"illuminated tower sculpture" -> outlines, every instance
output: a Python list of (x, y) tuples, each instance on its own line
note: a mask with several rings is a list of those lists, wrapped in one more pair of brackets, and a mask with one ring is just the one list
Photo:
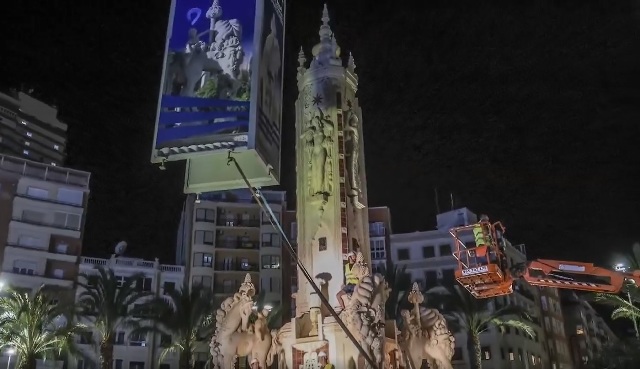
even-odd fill
[[(299, 93), (296, 108), (297, 229), (298, 256), (332, 306), (339, 306), (337, 295), (344, 283), (344, 267), (349, 251), (361, 252), (368, 266), (370, 262), (366, 184), (361, 112), (356, 95), (358, 83), (353, 57), (349, 56), (346, 67), (340, 57), (340, 50), (329, 25), (329, 15), (325, 4), (319, 33), (321, 41), (311, 49), (313, 57), (307, 69), (304, 51), (300, 50), (297, 76)], [(299, 287), (296, 295), (296, 316), (289, 327), (284, 326), (285, 341), (294, 347), (287, 355), (287, 368), (316, 368), (318, 355), (323, 351), (337, 368), (355, 367), (357, 361), (362, 361), (356, 349), (326, 309), (320, 306), (320, 301), (299, 269), (298, 274)]]

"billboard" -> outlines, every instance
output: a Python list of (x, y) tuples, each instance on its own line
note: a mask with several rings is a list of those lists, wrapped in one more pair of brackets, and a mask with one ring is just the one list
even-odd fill
[[(248, 177), (266, 185), (279, 184), (282, 93), (282, 68), (284, 52), (284, 0), (173, 0), (167, 36), (167, 45), (151, 159), (155, 163), (167, 161), (188, 160), (184, 192), (189, 193), (194, 186), (212, 191), (244, 187), (243, 181), (228, 181), (238, 175), (235, 168), (226, 165), (229, 150), (234, 150), (234, 156), (258, 161), (249, 165), (254, 172), (245, 173)], [(193, 173), (204, 168), (207, 173)], [(190, 182), (200, 177), (197, 184)]]

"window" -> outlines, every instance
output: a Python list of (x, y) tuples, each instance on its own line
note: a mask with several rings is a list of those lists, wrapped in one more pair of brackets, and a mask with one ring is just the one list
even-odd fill
[(377, 240), (370, 240), (371, 258), (373, 260), (382, 260), (386, 259), (385, 239), (379, 239)]
[(196, 221), (201, 222), (208, 222), (212, 223), (215, 222), (215, 212), (213, 209), (209, 209), (199, 208), (200, 209), (196, 209)]
[(212, 277), (210, 276), (194, 276), (192, 279), (192, 284), (195, 285), (201, 285), (201, 286), (210, 288), (212, 285)]
[(425, 246), (422, 248), (422, 252), (423, 258), (430, 258), (435, 257), (435, 250), (433, 246)]
[(491, 358), (491, 347), (489, 346), (483, 346), (482, 349), (482, 360), (490, 360)]
[(169, 334), (162, 334), (160, 340), (160, 346), (163, 347), (168, 347), (171, 345), (172, 341), (172, 336)]
[(261, 280), (261, 290), (267, 292), (277, 293), (281, 292), (281, 282), (280, 278), (264, 277)]
[(136, 289), (139, 291), (151, 291), (152, 285), (152, 278), (141, 278), (136, 281)]
[[(33, 137), (32, 132), (26, 132), (27, 137), (31, 137), (29, 138)], [(25, 124), (27, 123), (22, 123)]]
[(131, 361), (129, 364), (129, 369), (144, 369), (144, 362), (139, 362)]
[(35, 248), (39, 247), (43, 244), (42, 239), (31, 236), (20, 235), (18, 239), (18, 245), (20, 246), (31, 247)]
[(47, 199), (49, 198), (49, 194), (48, 190), (38, 188), (29, 186), (27, 189), (27, 196), (37, 198), (43, 199)]
[[(275, 233), (268, 233), (262, 235), (263, 239), (262, 244), (263, 247), (281, 247), (281, 237), (279, 234)], [(326, 243), (326, 238), (325, 241)]]
[(76, 205), (81, 206), (83, 203), (84, 197), (84, 193), (81, 191), (62, 188), (58, 190), (57, 197), (57, 201), (64, 203)]
[(520, 347), (518, 350), (518, 357), (519, 361), (523, 361), (523, 351)]
[(327, 241), (326, 237), (321, 237), (320, 239), (319, 237), (318, 243), (319, 251), (326, 251), (327, 249)]
[(55, 150), (59, 150), (59, 145), (55, 144), (54, 143), (53, 147)]
[(123, 369), (124, 366), (123, 361), (122, 359), (115, 359), (114, 362), (114, 369)]
[(262, 258), (262, 269), (280, 269), (280, 256), (268, 255), (263, 255)]
[(44, 223), (45, 214), (40, 212), (29, 210), (23, 210), (21, 218), (22, 221), (40, 224)]
[(38, 265), (34, 262), (29, 261), (25, 260), (15, 260), (13, 264), (13, 272), (18, 274), (29, 275), (35, 275), (35, 270), (37, 266)]
[[(271, 224), (270, 221), (270, 214), (264, 213), (263, 211), (262, 216), (262, 224)], [(273, 214), (275, 218), (276, 222), (280, 220), (280, 213), (274, 211)]]
[(193, 265), (195, 267), (212, 267), (212, 254), (208, 253), (196, 253), (194, 254)]
[(76, 368), (79, 369), (93, 369), (93, 367), (89, 362), (82, 359), (78, 359)]
[(545, 296), (541, 296), (541, 304), (544, 311), (548, 311), (548, 307), (547, 300)]
[(117, 345), (124, 345), (125, 343), (125, 332), (121, 331), (117, 331), (119, 332), (116, 332), (115, 342), (113, 342)]
[(380, 237), (385, 235), (385, 226), (383, 222), (373, 222), (369, 224), (369, 230), (370, 236), (375, 237)]
[(137, 333), (131, 333), (129, 339), (129, 346), (146, 346), (146, 336), (145, 334)]
[(176, 286), (176, 283), (174, 282), (164, 282), (163, 287), (163, 294), (167, 294), (174, 291)]
[(439, 246), (439, 253), (441, 257), (444, 256), (448, 256), (452, 255), (452, 252), (451, 245), (448, 244), (444, 244)]
[(398, 248), (397, 253), (398, 260), (402, 261), (405, 260), (409, 260), (410, 258), (410, 254), (408, 249), (399, 249)]
[(196, 231), (195, 234), (195, 243), (200, 244), (209, 245), (213, 245), (214, 241), (214, 233), (211, 231)]
[(79, 230), (80, 226), (80, 219), (81, 219), (80, 215), (62, 212), (54, 212), (54, 217), (53, 226), (69, 229)]
[(516, 360), (515, 359), (515, 356), (513, 350), (511, 349), (510, 348), (508, 352), (509, 356), (509, 360), (512, 361)]
[(425, 287), (426, 289), (430, 289), (437, 286), (438, 285), (438, 281), (437, 272), (435, 271), (426, 271), (425, 274)]
[(29, 155), (30, 154), (29, 150), (24, 149), (23, 152), (24, 155)]
[(30, 142), (29, 141), (25, 141), (24, 144), (26, 146), (30, 146)]

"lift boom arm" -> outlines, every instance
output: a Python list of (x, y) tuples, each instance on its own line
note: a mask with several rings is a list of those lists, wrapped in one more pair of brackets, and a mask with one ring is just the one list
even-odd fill
[(594, 264), (581, 262), (538, 259), (527, 263), (525, 270), (514, 270), (512, 273), (515, 278), (520, 277), (533, 286), (549, 287), (605, 293), (619, 293), (624, 287), (626, 283), (630, 282), (640, 287), (640, 271), (626, 272), (614, 271), (594, 266)]

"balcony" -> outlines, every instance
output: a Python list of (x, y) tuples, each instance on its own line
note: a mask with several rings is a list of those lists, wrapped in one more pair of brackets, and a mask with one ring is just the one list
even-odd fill
[(6, 246), (5, 252), (9, 252), (13, 254), (31, 256), (36, 258), (41, 257), (45, 257), (62, 261), (71, 262), (76, 262), (78, 256), (71, 254), (67, 253), (67, 250), (59, 248), (39, 249), (29, 245), (24, 245), (17, 243), (7, 243)]
[(47, 227), (55, 229), (61, 229), (73, 231), (80, 231), (80, 226), (69, 226), (60, 224), (56, 224), (52, 222), (47, 222), (39, 221), (23, 217), (12, 217), (12, 221), (14, 221), (22, 223), (36, 226)]
[(237, 237), (236, 239), (224, 238), (219, 238), (216, 240), (215, 247), (221, 249), (234, 250), (232, 249), (249, 250), (259, 250), (259, 241), (254, 241), (248, 240), (243, 237)]
[(215, 273), (228, 272), (259, 272), (259, 264), (256, 262), (239, 261), (228, 260), (223, 261), (225, 262), (220, 262), (215, 264)]
[(0, 155), (0, 169), (9, 172), (15, 173), (25, 177), (31, 178), (44, 181), (64, 184), (72, 186), (81, 187), (85, 189), (89, 188), (90, 173), (81, 171), (75, 170), (43, 164), (24, 159), (4, 155)]
[(69, 206), (79, 208), (84, 208), (83, 204), (72, 203), (70, 202), (60, 201), (56, 199), (47, 198), (35, 196), (30, 195), (22, 193), (16, 193), (15, 195), (20, 198), (22, 198), (30, 200), (39, 201), (48, 203)]
[(80, 266), (90, 267), (119, 268), (146, 269), (158, 269), (163, 272), (167, 272), (184, 273), (184, 267), (176, 265), (162, 265), (155, 261), (149, 261), (141, 259), (118, 257), (114, 255), (109, 259), (90, 257), (81, 257)]
[(224, 214), (220, 215), (218, 213), (218, 220), (216, 224), (221, 227), (234, 227), (255, 228), (259, 228), (261, 224), (259, 219), (251, 219), (231, 218), (227, 217), (223, 218)]

